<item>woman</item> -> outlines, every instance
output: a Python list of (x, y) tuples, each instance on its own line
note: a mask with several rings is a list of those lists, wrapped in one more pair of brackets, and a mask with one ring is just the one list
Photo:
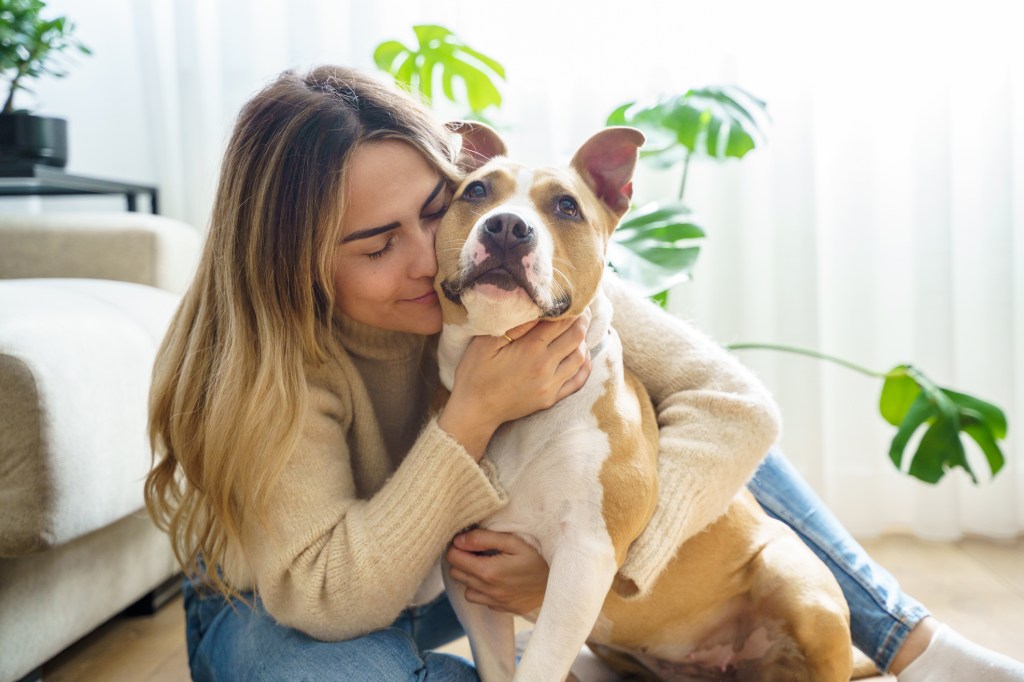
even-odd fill
[[(456, 533), (501, 507), (505, 499), (483, 450), (499, 424), (549, 406), (582, 386), (590, 369), (583, 341), (587, 320), (548, 322), (511, 329), (506, 339), (476, 338), (458, 368), (451, 396), (438, 417), (427, 413), (437, 374), (432, 351), (442, 321), (432, 282), (436, 269), (432, 238), (459, 176), (451, 138), (410, 98), (350, 69), (323, 67), (302, 76), (287, 72), (243, 107), (226, 153), (203, 259), (163, 342), (155, 368), (150, 407), (151, 439), (159, 460), (147, 480), (147, 502), (190, 577), (185, 586), (189, 663), (195, 679), (477, 679), (471, 665), (429, 650), (462, 635), (434, 571), (435, 561)], [(644, 382), (659, 412), (661, 501), (647, 531), (635, 542), (621, 571), (625, 589), (644, 592), (681, 544), (723, 511), (777, 435), (777, 409), (755, 378), (709, 339), (623, 290), (615, 293), (616, 325), (623, 338), (627, 365)], [(852, 598), (855, 637), (884, 670), (915, 654), (914, 640), (929, 644), (932, 620), (850, 541), (779, 455), (770, 455), (751, 484), (763, 504), (824, 551), (848, 595), (870, 595), (862, 607)], [(473, 601), (520, 612), (535, 608), (543, 594), (546, 565), (517, 537), (478, 530), (457, 535), (448, 555)], [(810, 526), (798, 515), (813, 510)]]

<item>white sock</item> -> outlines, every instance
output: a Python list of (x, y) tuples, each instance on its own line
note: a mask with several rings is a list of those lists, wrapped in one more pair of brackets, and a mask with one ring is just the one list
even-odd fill
[(1024, 664), (971, 642), (944, 624), (939, 627), (925, 651), (897, 676), (898, 682), (1024, 682)]

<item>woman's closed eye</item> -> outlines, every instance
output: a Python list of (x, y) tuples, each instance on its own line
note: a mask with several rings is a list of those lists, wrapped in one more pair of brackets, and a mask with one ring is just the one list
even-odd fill
[(442, 218), (448, 210), (449, 206), (449, 202), (444, 202), (439, 209), (429, 213), (423, 214), (422, 217), (425, 220), (429, 221), (438, 220)]
[(381, 258), (394, 247), (395, 236), (390, 236), (387, 240), (382, 248), (377, 251), (365, 254), (369, 259), (374, 260)]

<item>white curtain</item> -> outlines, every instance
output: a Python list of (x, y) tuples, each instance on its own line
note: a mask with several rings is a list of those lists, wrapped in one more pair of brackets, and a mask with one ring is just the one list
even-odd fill
[[(133, 6), (164, 201), (164, 212), (205, 226), (220, 156), (235, 113), (249, 95), (285, 68), (335, 61), (372, 69), (372, 48), (386, 38), (412, 42), (413, 23), (440, 23), (503, 63), (508, 71), (504, 107), (498, 116), (514, 154), (530, 163), (563, 161), (623, 101), (715, 83), (736, 83), (767, 101), (773, 122), (768, 145), (736, 163), (694, 162), (685, 199), (701, 214), (710, 234), (693, 280), (672, 293), (671, 308), (723, 341), (763, 341), (810, 347), (881, 371), (910, 361), (940, 383), (994, 401), (1006, 410), (1012, 432), (1003, 445), (1009, 464), (993, 482), (977, 452), (969, 454), (983, 483), (973, 487), (958, 470), (933, 487), (896, 472), (886, 455), (893, 430), (876, 413), (880, 382), (809, 359), (749, 351), (742, 356), (772, 388), (785, 412), (785, 451), (853, 531), (866, 535), (897, 527), (944, 540), (969, 533), (1008, 538), (1024, 530), (1024, 468), (1017, 430), (1024, 422), (1024, 191), (1024, 57), (1012, 15), (997, 2), (864, 2), (852, 4), (809, 2), (522, 2), (414, 1), (371, 3), (349, 1), (137, 0)], [(643, 169), (636, 183), (638, 199), (668, 198), (680, 177)]]

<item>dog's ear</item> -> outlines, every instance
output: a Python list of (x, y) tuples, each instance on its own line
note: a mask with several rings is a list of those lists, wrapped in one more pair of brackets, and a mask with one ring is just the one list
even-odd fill
[(495, 130), (483, 123), (470, 121), (453, 121), (444, 124), (449, 130), (461, 136), (462, 144), (457, 163), (461, 170), (468, 173), (480, 167), (494, 157), (506, 155), (507, 149), (504, 142)]
[(627, 127), (609, 127), (595, 134), (583, 144), (573, 157), (571, 165), (590, 185), (600, 200), (604, 203), (618, 216), (622, 216), (629, 208), (632, 191), (632, 178), (638, 157), (639, 149), (645, 142), (645, 137), (639, 130)]

